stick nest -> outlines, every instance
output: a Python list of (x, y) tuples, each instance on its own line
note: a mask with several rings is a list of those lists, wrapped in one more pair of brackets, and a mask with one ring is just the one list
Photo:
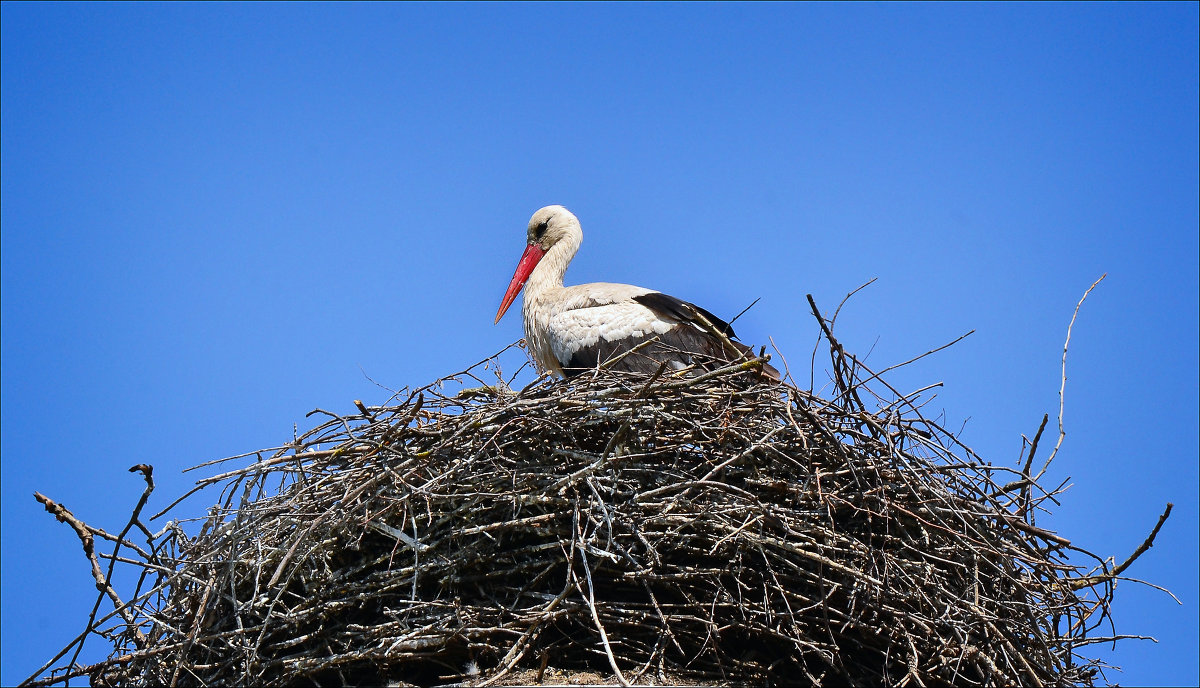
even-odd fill
[[(864, 685), (1092, 685), (1100, 663), (1080, 655), (1108, 615), (1113, 586), (1105, 562), (1086, 572), (1068, 559), (1076, 550), (1066, 539), (1034, 525), (1033, 516), (1055, 491), (1040, 489), (1029, 474), (1036, 437), (1021, 470), (991, 467), (922, 413), (913, 397), (869, 395), (865, 380), (882, 383), (832, 341), (833, 385), (828, 400), (793, 386), (761, 380), (753, 361), (691, 378), (598, 372), (566, 382), (541, 379), (518, 392), (495, 380), (489, 362), (349, 416), (323, 412), (328, 420), (284, 447), (252, 454), (250, 464), (200, 481), (222, 494), (194, 537), (173, 524), (142, 547), (86, 525), (90, 533), (118, 541), (143, 574), (129, 603), (111, 595), (118, 610), (88, 626), (114, 645), (110, 659), (85, 668), (71, 663), (31, 683), (45, 685), (87, 673), (95, 685), (469, 685), (542, 680), (546, 668), (603, 674), (608, 680), (643, 684)], [(148, 534), (135, 512), (131, 525)]]

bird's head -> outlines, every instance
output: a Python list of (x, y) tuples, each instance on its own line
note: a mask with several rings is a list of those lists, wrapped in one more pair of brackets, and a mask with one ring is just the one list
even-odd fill
[(527, 245), (532, 246), (539, 246), (543, 252), (548, 251), (551, 247), (572, 233), (580, 231), (580, 224), (575, 215), (561, 205), (551, 205), (542, 208), (535, 212), (529, 222), (527, 233)]
[(527, 246), (520, 260), (495, 318), (495, 323), (499, 321), (510, 306), (536, 266), (551, 248), (563, 240), (573, 240), (576, 248), (583, 238), (579, 221), (574, 214), (561, 205), (550, 205), (537, 210), (531, 218), (527, 230)]

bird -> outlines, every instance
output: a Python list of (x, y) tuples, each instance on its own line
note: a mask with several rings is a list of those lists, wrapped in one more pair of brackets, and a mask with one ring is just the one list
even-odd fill
[[(705, 369), (755, 357), (750, 348), (736, 341), (732, 326), (703, 308), (661, 292), (628, 284), (598, 283), (564, 286), (562, 278), (581, 245), (583, 234), (579, 219), (562, 205), (550, 205), (535, 211), (527, 227), (527, 243), (493, 322), (498, 324), (523, 287), (523, 317), (526, 346), (539, 369), (559, 377), (572, 377), (601, 365), (612, 370), (655, 374), (664, 366), (676, 371), (695, 366)], [(761, 375), (777, 382), (781, 377), (775, 368), (764, 362)]]

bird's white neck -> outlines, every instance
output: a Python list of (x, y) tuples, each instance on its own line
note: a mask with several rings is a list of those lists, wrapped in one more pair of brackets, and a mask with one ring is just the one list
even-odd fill
[(576, 229), (554, 244), (537, 265), (524, 285), (522, 311), (527, 345), (540, 370), (562, 376), (561, 365), (554, 355), (549, 330), (549, 323), (556, 304), (554, 296), (563, 290), (563, 278), (569, 264), (582, 242), (582, 232)]
[(531, 305), (554, 291), (563, 287), (563, 279), (568, 266), (582, 243), (582, 231), (568, 231), (565, 236), (551, 247), (532, 272), (524, 287), (523, 307), (527, 312)]

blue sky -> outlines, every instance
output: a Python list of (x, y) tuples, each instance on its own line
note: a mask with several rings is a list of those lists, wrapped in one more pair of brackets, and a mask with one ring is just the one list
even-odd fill
[(975, 330), (970, 338), (893, 376), (903, 390), (944, 382), (932, 404), (980, 455), (1010, 466), (1045, 412), (1057, 413), (1063, 338), (1075, 304), (1090, 283), (1108, 273), (1079, 313), (1067, 365), (1066, 438), (1050, 477), (1074, 484), (1048, 525), (1083, 547), (1121, 560), (1136, 548), (1168, 500), (1176, 509), (1154, 546), (1128, 573), (1172, 589), (1182, 604), (1151, 588), (1122, 582), (1114, 611), (1118, 632), (1158, 637), (1096, 650), (1125, 670), (1108, 677), (1126, 684), (1196, 684), (1198, 672), (1198, 225), (1198, 4), (1008, 5), (467, 5), (3, 4), (0, 24), (2, 311), (2, 684), (22, 679), (80, 631), (96, 594), (77, 540), (31, 498), (41, 490), (96, 525), (121, 528), (143, 484), (124, 470), (139, 461), (156, 465), (155, 512), (191, 484), (186, 466), (287, 441), (313, 407), (352, 410), (352, 399), (382, 403), (389, 387), (423, 384), (481, 359), (520, 337), (520, 317), (491, 321), (520, 252), (528, 216), (541, 205), (563, 203), (580, 217), (587, 237), (567, 282), (619, 281), (657, 288), (729, 318), (758, 296), (763, 300), (737, 323), (744, 341), (777, 344), (794, 372), (806, 371), (816, 331), (804, 294), (831, 310), (850, 289), (878, 277), (844, 308), (837, 325), (843, 343), (883, 368)]

